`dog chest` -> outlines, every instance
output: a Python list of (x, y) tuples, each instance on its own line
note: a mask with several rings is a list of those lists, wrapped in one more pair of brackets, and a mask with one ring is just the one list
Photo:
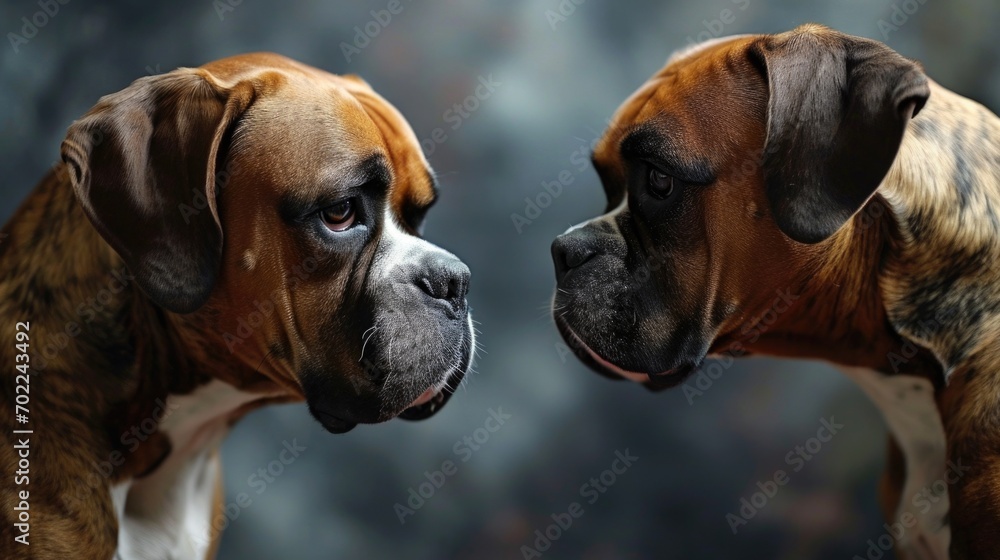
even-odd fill
[(112, 497), (119, 524), (118, 550), (116, 560), (149, 560), (167, 558), (204, 558), (212, 545), (211, 528), (213, 508), (221, 479), (221, 465), (219, 447), (229, 429), (231, 415), (242, 406), (266, 395), (243, 392), (228, 384), (216, 380), (200, 387), (188, 395), (172, 395), (166, 401), (166, 412), (158, 427), (171, 441), (171, 453), (155, 471), (147, 476), (122, 482), (112, 488)]

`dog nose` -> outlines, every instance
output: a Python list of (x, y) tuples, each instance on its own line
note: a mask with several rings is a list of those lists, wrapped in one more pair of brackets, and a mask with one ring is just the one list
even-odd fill
[(424, 268), (424, 273), (418, 276), (415, 283), (422, 291), (435, 300), (442, 300), (448, 302), (452, 307), (458, 309), (467, 295), (471, 273), (468, 267), (456, 257), (447, 254), (430, 257)]
[(552, 244), (551, 248), (556, 274), (557, 282), (561, 282), (567, 273), (571, 270), (579, 267), (595, 256), (597, 252), (593, 245), (581, 236), (577, 230), (557, 237)]

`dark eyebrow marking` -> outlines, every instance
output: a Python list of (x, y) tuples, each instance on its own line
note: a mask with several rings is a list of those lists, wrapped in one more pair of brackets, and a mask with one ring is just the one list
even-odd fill
[(286, 221), (297, 221), (316, 211), (333, 204), (353, 191), (370, 190), (375, 194), (383, 195), (388, 192), (392, 174), (385, 156), (379, 152), (367, 157), (338, 176), (321, 181), (323, 188), (319, 197), (306, 197), (296, 193), (286, 193), (281, 200), (279, 212)]
[(605, 212), (609, 212), (618, 206), (625, 197), (626, 189), (626, 185), (619, 181), (613, 179), (607, 167), (599, 161), (595, 150), (591, 150), (590, 155), (590, 161), (592, 166), (597, 174), (606, 197), (607, 201)]
[(646, 160), (663, 167), (663, 171), (675, 176), (683, 181), (695, 184), (708, 184), (715, 181), (715, 175), (707, 161), (699, 157), (686, 156), (679, 151), (675, 142), (658, 130), (650, 126), (640, 126), (627, 134), (620, 144), (620, 151), (624, 157)]
[(387, 189), (391, 182), (392, 176), (386, 157), (380, 153), (376, 153), (364, 159), (356, 169), (359, 176), (354, 182), (358, 185), (366, 184), (375, 181), (379, 183)]
[(591, 149), (590, 156), (590, 161), (591, 165), (602, 181), (602, 182), (610, 178), (606, 176), (607, 167), (603, 163), (598, 160), (596, 151)]
[(595, 151), (593, 148), (590, 152), (589, 157), (591, 164), (595, 169), (595, 170), (598, 169), (599, 165), (597, 159), (596, 149)]
[(408, 198), (404, 203), (401, 217), (405, 225), (410, 228), (419, 235), (421, 232), (424, 220), (428, 211), (437, 201), (439, 197), (439, 184), (434, 174), (430, 170), (426, 170), (426, 179), (431, 188), (432, 192), (430, 200), (425, 202)]
[(436, 177), (434, 173), (427, 169), (426, 175), (428, 182), (431, 187), (432, 191), (432, 196), (430, 201), (426, 203), (425, 208), (428, 208), (437, 202), (439, 195), (439, 184)]

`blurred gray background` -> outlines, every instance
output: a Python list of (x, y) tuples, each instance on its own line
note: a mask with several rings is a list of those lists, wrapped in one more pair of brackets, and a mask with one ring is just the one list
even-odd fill
[[(751, 359), (726, 370), (703, 394), (686, 396), (682, 390), (655, 395), (627, 383), (612, 383), (585, 370), (562, 345), (546, 309), (554, 285), (548, 243), (570, 225), (600, 212), (604, 203), (597, 177), (582, 161), (616, 107), (666, 60), (671, 51), (704, 38), (737, 33), (782, 31), (809, 21), (884, 41), (904, 54), (922, 61), (933, 79), (994, 109), (1000, 108), (1000, 7), (995, 0), (835, 0), (581, 1), (564, 0), (559, 19), (560, 0), (401, 2), (402, 10), (383, 26), (371, 13), (386, 9), (389, 0), (324, 2), (243, 0), (152, 2), (71, 1), (25, 44), (3, 46), (0, 92), (1, 217), (4, 221), (57, 157), (64, 129), (105, 94), (123, 88), (136, 78), (247, 51), (270, 50), (337, 73), (359, 73), (404, 113), (421, 139), (442, 184), (442, 198), (430, 215), (426, 237), (464, 258), (474, 272), (470, 298), (484, 347), (474, 375), (441, 414), (423, 423), (390, 422), (335, 437), (323, 431), (299, 404), (256, 411), (237, 426), (224, 446), (227, 500), (246, 492), (252, 503), (231, 507), (220, 555), (223, 560), (364, 558), (463, 559), (522, 558), (556, 515), (578, 502), (584, 512), (541, 555), (561, 559), (739, 558), (794, 559), (866, 557), (867, 541), (885, 533), (875, 499), (885, 442), (881, 418), (860, 393), (835, 371), (819, 364)], [(780, 468), (790, 473), (790, 482), (734, 535), (727, 518)], [(531, 223), (517, 231), (511, 218), (564, 170), (574, 181)], [(795, 473), (787, 455), (808, 440), (831, 415), (844, 428)], [(401, 523), (396, 509), (449, 459), (458, 469)], [(2, 31), (20, 33), (22, 19), (40, 10), (34, 0), (5, 0), (0, 6)], [(600, 494), (580, 487), (597, 477), (625, 450), (639, 459)], [(495, 86), (464, 116), (450, 110), (492, 77)], [(292, 440), (307, 449), (289, 465), (271, 464)], [(510, 416), (496, 432), (480, 430), (493, 410)], [(262, 485), (250, 476), (269, 467), (282, 472)], [(448, 137), (442, 143), (431, 139), (437, 127)]]

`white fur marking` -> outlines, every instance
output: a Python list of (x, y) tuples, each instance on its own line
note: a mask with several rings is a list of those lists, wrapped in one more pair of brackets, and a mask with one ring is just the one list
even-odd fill
[(947, 493), (935, 502), (926, 498), (925, 489), (946, 478), (946, 446), (944, 430), (934, 398), (934, 388), (927, 379), (903, 375), (887, 376), (869, 369), (837, 366), (839, 370), (858, 384), (881, 412), (890, 431), (904, 455), (907, 475), (896, 515), (897, 523), (905, 512), (911, 514), (916, 521), (916, 525), (902, 524), (906, 531), (895, 543), (897, 553), (903, 557), (924, 560), (947, 560), (950, 540), (950, 527), (944, 523), (949, 509)]
[[(381, 246), (372, 267), (372, 276), (376, 279), (383, 280), (389, 278), (398, 267), (410, 266), (419, 261), (422, 254), (433, 253), (445, 258), (449, 257), (457, 259), (455, 255), (417, 236), (411, 235), (404, 231), (397, 223), (392, 211), (387, 209), (384, 215), (384, 228), (382, 237), (380, 241)], [(452, 374), (463, 366), (459, 362), (448, 368), (434, 387), (436, 393), (444, 390)], [(468, 325), (473, 351), (475, 351), (475, 333), (470, 312), (467, 316)], [(391, 357), (391, 340), (390, 342), (390, 359)]]
[(412, 265), (421, 253), (437, 253), (443, 256), (450, 256), (456, 258), (449, 252), (421, 238), (407, 233), (398, 226), (392, 211), (387, 209), (384, 216), (384, 230), (380, 242), (385, 248), (381, 248), (372, 269), (374, 277), (380, 279), (390, 276), (395, 269), (408, 264)]
[(119, 521), (118, 551), (115, 560), (158, 560), (167, 558), (204, 559), (211, 544), (211, 518), (221, 463), (217, 454), (219, 445), (228, 431), (228, 416), (242, 405), (267, 396), (243, 392), (224, 382), (214, 380), (187, 395), (171, 395), (167, 401), (167, 413), (159, 427), (172, 442), (171, 454), (150, 476), (126, 481), (112, 488), (112, 498)]

